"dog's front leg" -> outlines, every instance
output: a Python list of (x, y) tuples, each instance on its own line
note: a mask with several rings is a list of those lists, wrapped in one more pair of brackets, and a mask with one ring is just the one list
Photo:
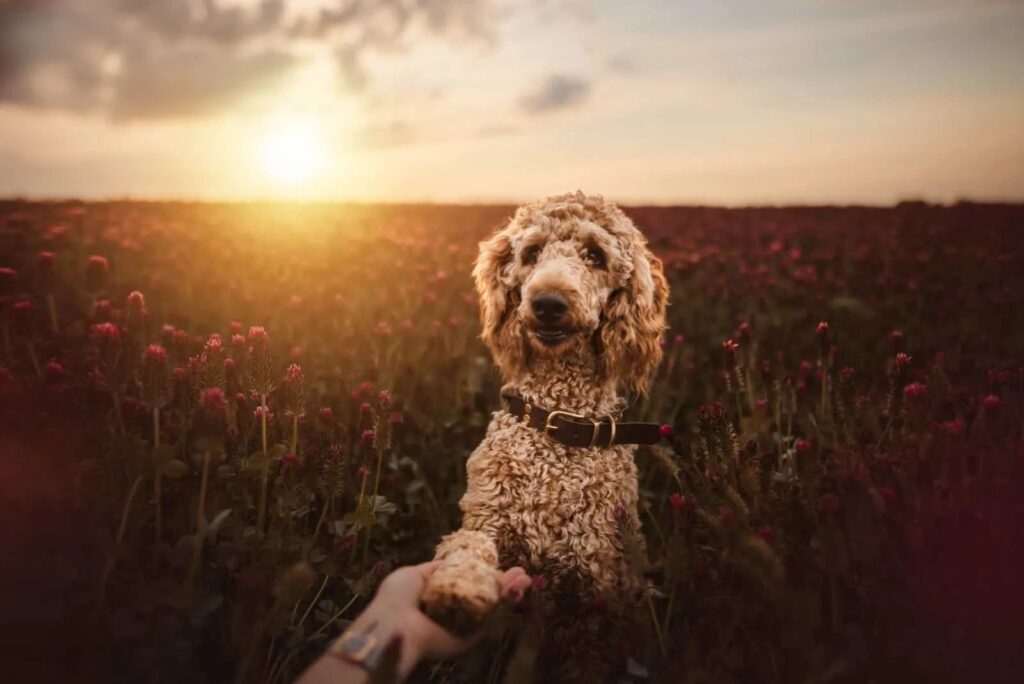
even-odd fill
[(438, 623), (457, 634), (468, 634), (478, 629), (484, 618), (499, 600), (501, 585), (497, 548), (493, 538), (483, 531), (463, 528), (444, 537), (436, 550), (435, 559), (444, 562), (428, 579), (421, 598), (425, 612)]

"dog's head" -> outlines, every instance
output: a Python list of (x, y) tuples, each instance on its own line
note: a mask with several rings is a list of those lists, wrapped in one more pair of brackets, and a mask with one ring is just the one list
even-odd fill
[(645, 390), (649, 374), (661, 359), (660, 337), (664, 330), (668, 290), (660, 260), (650, 253), (643, 235), (617, 207), (598, 196), (586, 196), (578, 192), (522, 206), (507, 225), (481, 244), (474, 275), (482, 309), (483, 337), (506, 377), (514, 379), (527, 372), (532, 358), (561, 355), (580, 345), (593, 345), (602, 377), (640, 392)]

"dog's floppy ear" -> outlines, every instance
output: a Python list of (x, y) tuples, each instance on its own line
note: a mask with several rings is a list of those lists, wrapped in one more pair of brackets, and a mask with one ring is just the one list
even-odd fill
[(626, 284), (610, 297), (605, 309), (599, 339), (603, 369), (608, 377), (627, 386), (630, 390), (638, 394), (646, 392), (650, 374), (662, 358), (661, 337), (666, 328), (665, 316), (669, 292), (661, 261), (649, 251), (643, 238), (638, 234), (633, 239), (629, 249), (633, 256), (633, 268)]
[(481, 306), (482, 339), (489, 348), (499, 366), (509, 380), (520, 374), (525, 365), (522, 324), (511, 313), (518, 303), (519, 292), (512, 280), (510, 269), (513, 250), (507, 226), (479, 244), (478, 256), (473, 271), (473, 275)]

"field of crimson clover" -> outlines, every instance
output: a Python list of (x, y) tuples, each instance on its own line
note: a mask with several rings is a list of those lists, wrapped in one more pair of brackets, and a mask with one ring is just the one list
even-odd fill
[[(477, 305), (469, 275), (478, 240), (510, 215), (510, 207), (213, 205), (162, 203), (6, 203), (0, 204), (0, 480), (2, 677), (5, 681), (290, 682), (358, 612), (390, 568), (427, 559), (440, 536), (458, 525), (465, 461), (498, 403), (499, 380), (478, 337)], [(638, 452), (646, 549), (632, 545), (650, 580), (636, 639), (621, 648), (631, 681), (762, 682), (1009, 681), (1024, 663), (1024, 445), (1022, 435), (1024, 369), (1024, 206), (907, 204), (891, 208), (637, 208), (629, 211), (666, 265), (673, 289), (664, 359), (649, 395), (635, 400), (630, 415), (663, 423), (664, 444)], [(479, 647), (456, 661), (421, 665), (416, 682), (527, 682), (546, 611), (556, 610), (538, 577), (525, 603), (500, 615)]]

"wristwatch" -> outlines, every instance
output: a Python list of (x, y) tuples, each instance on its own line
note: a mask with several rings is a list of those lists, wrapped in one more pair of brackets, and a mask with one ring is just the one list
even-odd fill
[(382, 653), (377, 636), (372, 633), (377, 627), (377, 621), (373, 621), (363, 629), (357, 631), (350, 627), (329, 647), (328, 653), (347, 662), (358, 666), (371, 674), (375, 672)]

